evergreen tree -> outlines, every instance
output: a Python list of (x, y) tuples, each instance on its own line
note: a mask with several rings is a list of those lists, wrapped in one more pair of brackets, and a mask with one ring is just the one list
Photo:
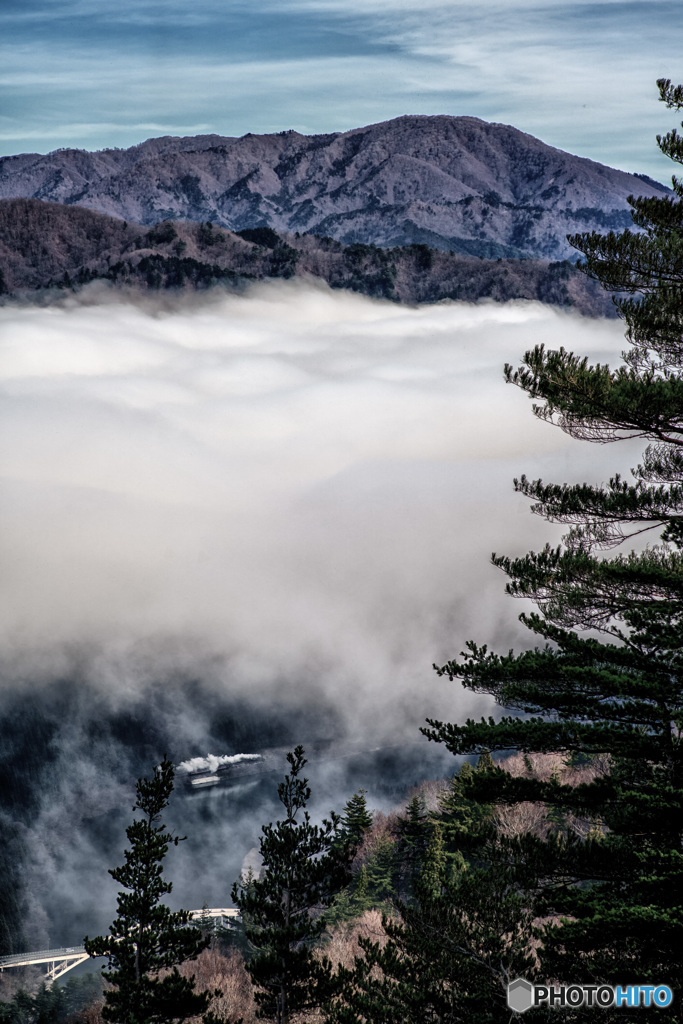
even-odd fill
[(302, 746), (298, 746), (287, 758), (291, 770), (277, 789), (286, 817), (262, 828), (260, 849), (263, 871), (247, 885), (236, 883), (231, 896), (244, 915), (246, 935), (256, 950), (246, 967), (256, 988), (255, 996), (259, 1016), (273, 1019), (279, 1024), (287, 1024), (291, 1014), (319, 1004), (330, 993), (331, 973), (329, 961), (314, 956), (313, 945), (325, 929), (326, 920), (320, 909), (329, 906), (348, 880), (348, 859), (335, 848), (340, 825), (339, 815), (333, 814), (319, 826), (312, 824), (306, 807), (311, 794), (307, 779), (300, 776), (306, 762)]
[(352, 908), (354, 917), (358, 917), (371, 908), (371, 902), (369, 894), (369, 885), (368, 874), (366, 866), (362, 865), (358, 874), (353, 894)]
[(332, 1024), (489, 1024), (508, 1024), (511, 1016), (506, 1004), (507, 982), (521, 975), (531, 978), (534, 974), (533, 956), (530, 951), (531, 920), (517, 890), (517, 880), (500, 854), (491, 870), (464, 867), (454, 874), (447, 867), (441, 830), (437, 824), (432, 833), (421, 870), (415, 884), (415, 899), (409, 904), (398, 902), (395, 917), (382, 919), (387, 938), (385, 945), (360, 937), (361, 952), (352, 969), (338, 969), (339, 992), (327, 1007), (327, 1020)]
[(432, 826), (423, 795), (415, 794), (408, 802), (405, 815), (398, 818), (396, 824), (395, 862), (396, 866), (396, 892), (403, 899), (408, 899), (412, 895), (414, 884), (430, 841)]
[(361, 916), (373, 906), (373, 900), (369, 892), (368, 872), (366, 866), (362, 865), (354, 881), (340, 892), (325, 915), (328, 925), (334, 926), (340, 923), (353, 920)]
[(366, 796), (366, 790), (361, 789), (347, 801), (341, 816), (340, 829), (340, 837), (351, 847), (357, 849), (361, 844), (365, 835), (372, 824), (372, 816), (367, 807)]
[[(492, 808), (468, 796), (470, 783), (482, 763), (483, 751), (476, 769), (469, 762), (464, 762), (451, 778), (447, 791), (440, 797), (438, 819), (446, 845), (447, 856), (460, 859), (460, 850), (470, 850), (477, 842), (484, 824), (491, 816)], [(486, 750), (489, 760), (491, 754)]]
[(478, 772), (485, 772), (494, 768), (494, 763), (490, 752), (487, 748), (483, 748), (480, 753), (477, 763), (476, 770)]
[[(490, 693), (503, 708), (525, 714), (458, 726), (431, 721), (427, 734), (459, 755), (481, 750), (564, 751), (570, 756), (605, 755), (609, 768), (592, 783), (570, 788), (556, 778), (543, 782), (531, 776), (514, 778), (495, 768), (472, 779), (467, 795), (491, 802), (543, 801), (555, 812), (555, 835), (546, 842), (527, 836), (525, 848), (530, 884), (536, 876), (536, 911), (564, 919), (542, 929), (541, 963), (547, 977), (620, 983), (633, 979), (681, 988), (683, 973), (676, 950), (683, 944), (683, 747), (683, 372), (683, 184), (674, 177), (672, 195), (630, 200), (639, 233), (577, 235), (569, 240), (586, 255), (584, 270), (618, 293), (616, 304), (631, 345), (617, 369), (541, 346), (527, 353), (518, 371), (506, 366), (506, 377), (533, 398), (535, 415), (557, 424), (572, 436), (602, 442), (637, 436), (651, 441), (631, 483), (615, 476), (607, 486), (547, 484), (522, 478), (515, 487), (534, 501), (533, 512), (570, 527), (564, 546), (514, 559), (493, 556), (509, 578), (508, 593), (536, 601), (538, 612), (520, 617), (545, 645), (519, 654), (496, 655), (471, 642), (461, 661), (452, 660), (438, 670), (475, 691)], [(600, 552), (644, 530), (661, 529), (659, 544), (606, 559)], [(591, 819), (595, 826), (583, 840), (562, 827), (563, 812)], [(658, 140), (662, 152), (683, 163), (683, 140), (675, 131)], [(661, 80), (660, 95), (669, 107), (683, 108), (683, 89)], [(666, 1011), (660, 1011), (660, 1021), (676, 1019)]]
[[(241, 955), (245, 962), (249, 961), (254, 954), (254, 948), (247, 936), (247, 930), (250, 924), (249, 915), (244, 912), (237, 917), (230, 919), (228, 923), (217, 927), (215, 933), (222, 946), (234, 947)], [(255, 879), (254, 870), (250, 866), (247, 871), (243, 873), (239, 883), (240, 890), (244, 892), (251, 890)]]
[(201, 915), (196, 920), (196, 927), (201, 931), (203, 935), (211, 935), (216, 931), (215, 922), (211, 917), (208, 912), (209, 909), (206, 901), (203, 901)]
[(113, 987), (105, 992), (104, 1019), (117, 1024), (166, 1024), (202, 1014), (207, 1008), (210, 994), (195, 992), (195, 979), (182, 977), (176, 966), (197, 956), (208, 943), (199, 930), (189, 924), (189, 912), (183, 911), (172, 912), (159, 900), (172, 891), (172, 884), (163, 878), (163, 862), (170, 845), (177, 845), (180, 839), (169, 832), (161, 817), (173, 789), (174, 765), (165, 757), (150, 779), (138, 779), (134, 809), (140, 814), (125, 831), (130, 845), (125, 852), (125, 864), (108, 872), (125, 888), (117, 897), (118, 915), (110, 927), (109, 935), (83, 940), (89, 955), (108, 957), (109, 967), (102, 975)]
[[(338, 838), (333, 847), (333, 851), (351, 860), (356, 854), (372, 824), (372, 816), (368, 810), (365, 795), (367, 790), (361, 789), (348, 800), (341, 816)], [(327, 924), (334, 925), (343, 921), (349, 921), (362, 915), (373, 904), (368, 892), (368, 875), (366, 866), (362, 865), (356, 876), (347, 887), (339, 893), (326, 914)]]
[(437, 822), (432, 829), (429, 841), (416, 882), (416, 890), (419, 898), (426, 902), (431, 902), (441, 897), (447, 877), (446, 870), (446, 854), (442, 829)]
[(64, 987), (57, 981), (49, 987), (43, 982), (35, 995), (20, 989), (9, 1001), (0, 1001), (0, 1024), (66, 1024), (80, 1019), (79, 1013), (102, 996), (102, 982), (99, 974), (88, 973), (78, 978), (70, 978)]
[(379, 836), (372, 852), (366, 863), (367, 883), (367, 892), (371, 907), (388, 910), (393, 906), (392, 902), (395, 894), (396, 858), (395, 849), (395, 842), (388, 834)]

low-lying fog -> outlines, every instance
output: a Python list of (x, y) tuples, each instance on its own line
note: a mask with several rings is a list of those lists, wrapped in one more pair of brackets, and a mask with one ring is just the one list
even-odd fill
[[(296, 282), (255, 285), (243, 294), (218, 293), (180, 305), (138, 302), (100, 292), (59, 307), (1, 309), (2, 612), (1, 641), (5, 723), (30, 711), (50, 719), (44, 754), (50, 773), (36, 776), (26, 849), (32, 942), (76, 941), (106, 925), (114, 905), (100, 906), (117, 888), (104, 871), (120, 854), (100, 820), (109, 807), (130, 808), (134, 775), (166, 750), (174, 760), (258, 748), (258, 737), (272, 745), (316, 738), (344, 738), (369, 746), (419, 741), (418, 728), (427, 715), (457, 719), (489, 712), (489, 703), (436, 678), (430, 666), (458, 653), (467, 637), (506, 647), (527, 641), (516, 617), (523, 607), (503, 594), (505, 578), (488, 563), (491, 550), (517, 554), (559, 537), (512, 490), (512, 478), (522, 473), (554, 480), (600, 480), (635, 463), (637, 447), (580, 444), (534, 418), (527, 396), (502, 381), (502, 366), (540, 341), (615, 362), (624, 344), (621, 323), (586, 320), (534, 303), (467, 305), (454, 302), (413, 309)], [(178, 828), (194, 832), (177, 864), (175, 897), (187, 905), (224, 905), (242, 858), (259, 834), (254, 794), (245, 791), (176, 805)], [(344, 800), (343, 771), (319, 776), (325, 800)], [(5, 757), (22, 756), (5, 736)]]

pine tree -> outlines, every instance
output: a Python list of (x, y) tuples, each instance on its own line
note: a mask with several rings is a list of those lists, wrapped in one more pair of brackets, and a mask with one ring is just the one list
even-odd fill
[[(547, 977), (620, 983), (631, 978), (681, 988), (683, 974), (676, 951), (683, 942), (683, 748), (683, 372), (683, 185), (674, 177), (672, 195), (630, 200), (638, 232), (580, 235), (569, 240), (586, 255), (584, 270), (618, 293), (616, 301), (631, 346), (616, 369), (541, 346), (527, 353), (518, 371), (506, 366), (506, 377), (532, 397), (535, 414), (579, 438), (608, 443), (623, 437), (641, 437), (651, 442), (631, 483), (615, 476), (607, 486), (552, 484), (521, 478), (514, 486), (534, 501), (533, 512), (570, 527), (563, 546), (516, 558), (493, 557), (509, 578), (508, 593), (535, 601), (539, 612), (520, 617), (545, 645), (519, 654), (497, 655), (471, 642), (461, 661), (453, 660), (437, 670), (476, 691), (490, 693), (503, 708), (525, 714), (458, 726), (431, 721), (427, 734), (459, 755), (481, 750), (564, 751), (570, 756), (603, 755), (610, 767), (591, 784), (576, 787), (490, 770), (473, 780), (468, 794), (489, 802), (543, 801), (555, 812), (556, 834), (547, 842), (527, 836), (525, 847), (530, 880), (536, 873), (536, 911), (566, 918), (543, 929), (542, 965)], [(646, 530), (661, 530), (659, 542), (640, 551), (605, 558), (600, 552)], [(561, 827), (563, 812), (592, 820), (596, 827), (582, 840)], [(658, 140), (662, 152), (683, 163), (683, 140), (675, 131)], [(662, 79), (659, 94), (669, 107), (683, 108), (683, 90)], [(662, 1010), (658, 1019), (674, 1020)]]
[(338, 969), (339, 993), (329, 1002), (326, 1019), (333, 1024), (508, 1024), (511, 1015), (506, 1003), (507, 983), (518, 976), (534, 977), (534, 963), (530, 949), (531, 919), (521, 900), (514, 873), (509, 870), (504, 856), (499, 855), (490, 870), (462, 867), (454, 874), (448, 869), (440, 827), (434, 827), (411, 903), (397, 902), (394, 917), (382, 919), (387, 938), (385, 945), (359, 937), (361, 952), (352, 969)]
[(125, 889), (117, 897), (118, 915), (110, 927), (109, 935), (83, 940), (89, 955), (108, 957), (109, 967), (102, 975), (114, 988), (105, 991), (104, 1020), (119, 1024), (169, 1024), (202, 1014), (207, 1008), (211, 994), (195, 992), (195, 979), (181, 976), (176, 965), (195, 958), (208, 943), (199, 930), (189, 924), (189, 912), (183, 911), (172, 912), (159, 900), (172, 891), (172, 884), (163, 878), (163, 862), (170, 845), (177, 845), (181, 838), (171, 834), (160, 818), (173, 790), (174, 766), (166, 757), (154, 770), (152, 779), (138, 779), (134, 811), (140, 814), (125, 831), (130, 845), (125, 852), (125, 865), (108, 871)]
[(313, 944), (326, 928), (326, 918), (318, 912), (331, 904), (348, 880), (348, 859), (335, 848), (340, 825), (339, 815), (333, 814), (319, 826), (312, 824), (306, 807), (311, 794), (307, 779), (300, 776), (306, 762), (302, 746), (298, 746), (287, 758), (291, 770), (277, 789), (286, 817), (261, 829), (260, 853), (263, 864), (262, 872), (247, 885), (235, 884), (231, 896), (245, 917), (246, 935), (256, 950), (246, 967), (256, 988), (255, 996), (259, 1016), (275, 1020), (279, 1024), (287, 1024), (291, 1014), (317, 1005), (329, 995), (331, 980), (330, 962), (314, 955)]

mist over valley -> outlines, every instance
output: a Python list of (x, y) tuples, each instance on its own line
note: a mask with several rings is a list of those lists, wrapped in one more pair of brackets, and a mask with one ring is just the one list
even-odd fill
[[(457, 653), (467, 638), (494, 638), (503, 650), (525, 637), (499, 572), (487, 562), (491, 551), (521, 553), (560, 536), (533, 516), (510, 484), (516, 474), (598, 482), (615, 469), (615, 452), (575, 441), (534, 418), (525, 396), (502, 382), (501, 366), (540, 341), (566, 345), (604, 362), (621, 349), (621, 326), (612, 320), (580, 318), (537, 303), (443, 303), (412, 308), (293, 280), (253, 284), (241, 293), (210, 292), (202, 296), (131, 297), (91, 288), (44, 308), (14, 305), (0, 309), (2, 412), (2, 799), (5, 869), (15, 886), (3, 912), (5, 945), (11, 948), (44, 948), (95, 933), (110, 921), (116, 887), (105, 871), (121, 854), (134, 780), (167, 752), (176, 764), (198, 756), (250, 753), (302, 743), (310, 749), (315, 816), (323, 815), (365, 784), (371, 806), (388, 809), (419, 779), (452, 773), (454, 760), (418, 734), (426, 715), (454, 720), (493, 713), (493, 705), (435, 677), (431, 665)], [(168, 860), (176, 906), (226, 905), (230, 886), (275, 808), (275, 774), (194, 794), (179, 786), (171, 806), (172, 824), (189, 839)], [(625, 472), (634, 459), (628, 444), (616, 451)]]

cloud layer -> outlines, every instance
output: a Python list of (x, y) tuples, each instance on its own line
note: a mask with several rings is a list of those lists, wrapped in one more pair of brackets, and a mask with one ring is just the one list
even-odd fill
[(316, 691), (335, 697), (358, 719), (385, 713), (387, 693), (399, 719), (431, 713), (443, 702), (431, 678), (430, 663), (456, 651), (467, 637), (502, 629), (506, 639), (517, 632), (514, 606), (502, 596), (503, 578), (487, 562), (491, 550), (520, 552), (554, 537), (512, 492), (511, 479), (522, 472), (558, 479), (604, 478), (616, 452), (579, 444), (534, 418), (525, 396), (501, 381), (501, 366), (540, 340), (603, 356), (620, 351), (620, 325), (576, 318), (531, 303), (471, 306), (451, 302), (412, 310), (318, 287), (275, 283), (168, 312), (105, 299), (103, 304), (1, 311), (3, 523), (2, 644), (8, 673), (53, 676), (59, 662), (88, 664), (88, 675), (120, 693), (134, 692), (151, 664), (173, 670), (199, 664), (217, 690), (293, 696)]
[[(29, 946), (74, 943), (111, 920), (116, 886), (104, 872), (120, 858), (134, 780), (166, 750), (176, 763), (211, 752), (222, 755), (318, 738), (338, 738), (367, 749), (394, 743), (397, 751), (319, 765), (313, 772), (316, 816), (338, 806), (361, 784), (375, 807), (402, 798), (406, 784), (453, 764), (438, 748), (408, 749), (426, 715), (456, 720), (491, 711), (491, 704), (435, 677), (430, 665), (457, 654), (468, 637), (505, 648), (528, 641), (516, 618), (521, 606), (503, 595), (504, 578), (488, 562), (491, 550), (516, 554), (558, 538), (512, 491), (511, 479), (522, 472), (556, 480), (600, 480), (637, 462), (636, 447), (580, 444), (534, 418), (525, 395), (502, 382), (501, 366), (540, 341), (614, 362), (623, 344), (619, 323), (581, 319), (538, 304), (441, 304), (413, 309), (298, 282), (279, 282), (176, 304), (128, 300), (96, 289), (58, 307), (0, 309), (0, 551), (4, 571), (0, 585), (0, 744), (15, 787), (0, 811), (3, 834), (18, 836)], [(222, 905), (261, 824), (276, 814), (273, 780), (175, 798), (170, 823), (189, 839), (173, 856), (174, 906)]]

